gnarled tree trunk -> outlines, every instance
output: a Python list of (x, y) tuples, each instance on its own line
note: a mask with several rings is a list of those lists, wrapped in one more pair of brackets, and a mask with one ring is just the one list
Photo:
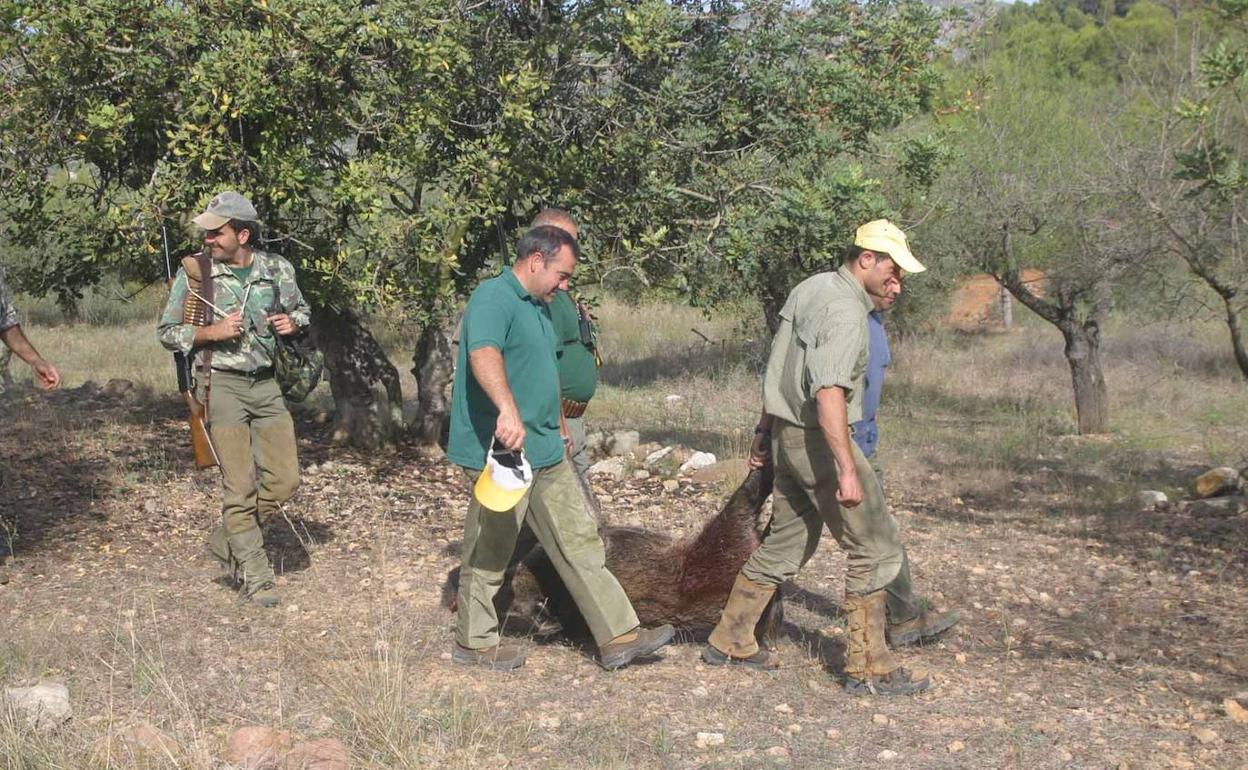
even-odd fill
[[(1104, 378), (1101, 351), (1101, 329), (1110, 312), (1112, 297), (1107, 279), (1076, 291), (1059, 289), (1047, 297), (1040, 295), (1023, 280), (1017, 268), (1011, 268), (992, 273), (997, 281), (1025, 306), (1056, 327), (1062, 334), (1065, 341), (1065, 355), (1071, 371), (1075, 400), (1076, 420), (1080, 434), (1105, 433), (1108, 429), (1108, 394)], [(1076, 312), (1080, 299), (1086, 295), (1093, 298), (1091, 311), (1083, 314)], [(1005, 240), (1005, 253), (1011, 253), (1008, 234)]]
[(1244, 378), (1248, 380), (1248, 342), (1245, 338), (1241, 322), (1240, 311), (1235, 304), (1235, 298), (1233, 294), (1228, 297), (1224, 297), (1228, 328), (1230, 332), (1234, 356), (1238, 366)]
[(1100, 323), (1093, 320), (1082, 323), (1063, 323), (1058, 326), (1065, 340), (1065, 355), (1071, 370), (1079, 434), (1105, 433), (1108, 429), (1108, 394), (1102, 368)]
[(324, 354), (328, 378), (335, 402), (335, 410), (332, 437), (334, 441), (365, 447), (374, 447), (397, 440), (402, 426), (402, 394), (398, 371), (375, 338), (353, 311), (329, 306), (313, 308), (313, 320), (319, 346)]
[(450, 407), (448, 388), (452, 381), (454, 369), (454, 339), (459, 321), (457, 317), (441, 323), (433, 322), (426, 326), (419, 339), (414, 353), (412, 373), (416, 376), (418, 384), (418, 411), (409, 429), (409, 435), (422, 444), (443, 443)]

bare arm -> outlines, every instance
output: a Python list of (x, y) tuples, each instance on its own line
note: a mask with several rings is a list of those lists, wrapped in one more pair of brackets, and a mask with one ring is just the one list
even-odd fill
[(819, 426), (836, 462), (838, 471), (838, 484), (837, 499), (844, 507), (856, 507), (863, 499), (863, 490), (854, 464), (847, 415), (847, 407), (844, 388), (839, 387), (821, 388), (816, 394), (816, 403)]
[(0, 339), (20, 358), (31, 366), (41, 387), (48, 390), (56, 388), (61, 383), (61, 376), (57, 368), (43, 358), (25, 336), (19, 324), (0, 331)]
[(473, 376), (499, 411), (495, 435), (504, 446), (513, 450), (523, 448), (525, 431), (518, 409), (508, 383), (502, 354), (497, 348), (483, 347), (469, 352), (469, 362)]
[(771, 453), (771, 437), (772, 417), (764, 411), (760, 415), (759, 421), (755, 431), (755, 435), (751, 445), (750, 453), (747, 461), (748, 467), (752, 469), (762, 468), (772, 462)]

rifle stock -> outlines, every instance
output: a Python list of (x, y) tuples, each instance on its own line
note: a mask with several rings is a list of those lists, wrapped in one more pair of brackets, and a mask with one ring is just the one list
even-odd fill
[(207, 429), (205, 421), (205, 408), (189, 390), (183, 394), (188, 407), (188, 423), (190, 428), (193, 454), (196, 467), (201, 470), (219, 465), (219, 460)]
[[(219, 459), (207, 428), (207, 406), (197, 398), (191, 358), (181, 352), (175, 352), (174, 357), (178, 390), (183, 396), (188, 409), (188, 418), (194, 462), (199, 470), (219, 466)], [(184, 306), (184, 322), (202, 326), (205, 322), (203, 303), (189, 302)], [(169, 257), (167, 235), (162, 224), (162, 240), (164, 244), (167, 277), (172, 284), (174, 275)], [(192, 271), (188, 269), (188, 286)]]
[(206, 405), (200, 402), (195, 394), (190, 360), (183, 353), (174, 353), (175, 365), (177, 370), (178, 388), (183, 396), (188, 408), (188, 417), (194, 460), (197, 468), (203, 469), (219, 465), (219, 460), (206, 425)]

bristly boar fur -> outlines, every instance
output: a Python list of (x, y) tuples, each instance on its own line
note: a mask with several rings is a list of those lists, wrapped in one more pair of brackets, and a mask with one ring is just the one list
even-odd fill
[[(717, 515), (709, 519), (697, 534), (679, 539), (664, 533), (636, 527), (603, 526), (599, 530), (606, 548), (606, 563), (629, 597), (643, 626), (670, 623), (691, 634), (708, 631), (716, 624), (737, 574), (749, 555), (759, 546), (764, 504), (772, 489), (772, 469), (752, 470)], [(534, 545), (527, 553), (514, 559), (495, 603), (506, 632), (549, 638), (559, 634), (584, 640), (589, 632), (569, 593), (540, 545)], [(773, 640), (783, 616), (778, 592), (759, 624), (759, 636)], [(444, 605), (454, 608), (459, 575), (458, 567), (450, 573), (443, 593)]]

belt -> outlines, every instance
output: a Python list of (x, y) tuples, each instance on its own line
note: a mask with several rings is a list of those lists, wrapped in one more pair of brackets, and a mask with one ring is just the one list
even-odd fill
[(584, 402), (575, 401), (565, 398), (561, 398), (563, 417), (573, 419), (581, 417), (585, 411), (588, 405), (588, 401)]
[(253, 381), (259, 381), (269, 379), (274, 376), (274, 369), (271, 367), (264, 367), (248, 372), (224, 369), (213, 369), (213, 374), (220, 374), (244, 378)]

